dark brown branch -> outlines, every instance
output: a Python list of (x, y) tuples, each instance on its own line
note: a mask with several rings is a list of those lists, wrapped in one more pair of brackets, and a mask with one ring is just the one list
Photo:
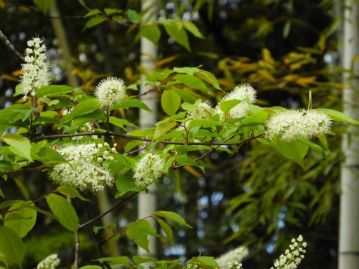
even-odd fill
[(0, 38), (5, 45), (21, 60), (23, 61), (24, 59), (23, 55), (19, 52), (6, 36), (0, 29)]

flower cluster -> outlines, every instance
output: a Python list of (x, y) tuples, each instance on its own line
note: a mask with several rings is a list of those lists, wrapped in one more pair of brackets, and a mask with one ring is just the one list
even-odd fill
[(163, 175), (164, 171), (164, 160), (157, 154), (150, 153), (146, 153), (137, 163), (134, 169), (134, 174), (135, 184), (140, 187), (147, 187), (152, 184), (156, 182)]
[(38, 263), (36, 269), (55, 269), (60, 263), (60, 259), (59, 259), (57, 254), (52, 254), (48, 256), (45, 259)]
[[(231, 118), (241, 118), (245, 116), (248, 112), (250, 105), (254, 103), (256, 100), (256, 92), (252, 86), (248, 84), (241, 84), (243, 85), (236, 86), (234, 90), (225, 96), (217, 106), (216, 109), (216, 113), (220, 115), (221, 119), (223, 120), (228, 116)], [(227, 115), (224, 114), (224, 113), (219, 106), (221, 102), (225, 101), (229, 101), (230, 100), (237, 100), (241, 102), (231, 108)]]
[(125, 85), (122, 79), (113, 77), (108, 77), (110, 78), (105, 79), (100, 82), (96, 88), (95, 96), (96, 94), (96, 96), (103, 108), (107, 109), (108, 108), (112, 105), (124, 99), (126, 95), (126, 92)]
[(313, 110), (303, 111), (305, 110), (290, 110), (277, 113), (268, 120), (267, 127), (266, 136), (270, 139), (277, 136), (286, 141), (291, 141), (299, 138), (303, 138), (307, 139), (321, 135), (327, 134), (330, 131), (331, 121), (330, 119), (325, 113)]
[(115, 147), (111, 148), (107, 143), (90, 143), (86, 144), (69, 145), (57, 150), (64, 158), (67, 162), (55, 166), (50, 173), (50, 176), (56, 183), (75, 187), (81, 190), (89, 190), (95, 192), (103, 190), (105, 186), (112, 186), (114, 181), (114, 177), (104, 165), (105, 161), (114, 159), (113, 154), (116, 150)]
[(243, 268), (241, 263), (244, 258), (248, 256), (249, 253), (247, 248), (241, 246), (224, 254), (218, 258), (216, 260), (218, 264), (220, 269), (239, 269)]
[(299, 265), (304, 257), (304, 255), (306, 252), (305, 248), (306, 248), (308, 243), (304, 242), (302, 235), (299, 235), (297, 239), (293, 238), (289, 247), (289, 249), (286, 249), (284, 253), (280, 255), (279, 259), (275, 260), (274, 264), (275, 265), (270, 268), (273, 269), (294, 269), (298, 268)]
[(27, 42), (27, 48), (25, 52), (25, 62), (22, 66), (23, 75), (21, 76), (21, 80), (20, 84), (22, 89), (22, 93), (25, 95), (29, 94), (34, 95), (36, 89), (49, 84), (49, 69), (47, 60), (46, 55), (46, 47), (41, 39), (36, 37)]
[(201, 102), (196, 102), (192, 110), (189, 114), (189, 117), (192, 119), (206, 119), (210, 117), (214, 114), (215, 111), (214, 110), (209, 103), (208, 103), (204, 101), (199, 101)]

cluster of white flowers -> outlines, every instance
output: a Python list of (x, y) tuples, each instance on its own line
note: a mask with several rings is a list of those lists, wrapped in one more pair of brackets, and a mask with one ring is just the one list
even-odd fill
[(299, 265), (303, 259), (306, 252), (305, 248), (307, 247), (307, 244), (303, 239), (302, 235), (300, 235), (295, 239), (294, 237), (291, 241), (291, 243), (288, 250), (287, 248), (284, 253), (280, 255), (279, 259), (275, 260), (274, 264), (275, 265), (270, 268), (273, 269), (294, 269), (298, 268)]
[(158, 154), (150, 153), (146, 153), (137, 163), (134, 169), (134, 174), (135, 184), (140, 187), (147, 187), (152, 184), (156, 182), (163, 175), (164, 171), (164, 160)]
[(314, 137), (321, 135), (327, 134), (330, 130), (331, 124), (331, 120), (325, 113), (313, 110), (303, 111), (305, 110), (290, 110), (277, 113), (268, 120), (267, 127), (266, 136), (270, 139), (277, 136), (286, 141), (291, 141), (295, 139), (302, 138), (308, 139)]
[(113, 77), (108, 77), (110, 78), (105, 79), (100, 82), (96, 88), (95, 96), (96, 94), (96, 96), (103, 108), (108, 108), (112, 105), (124, 99), (126, 95), (126, 92), (125, 85), (122, 79)]
[(60, 263), (60, 259), (59, 259), (57, 254), (52, 254), (48, 256), (45, 259), (38, 263), (36, 269), (55, 269)]
[(241, 263), (244, 258), (248, 256), (249, 252), (247, 248), (241, 246), (224, 254), (218, 258), (216, 260), (218, 264), (220, 269), (239, 269), (243, 268)]
[[(222, 121), (223, 120), (227, 118), (225, 117), (236, 118), (241, 118), (245, 116), (248, 112), (250, 105), (254, 103), (256, 100), (256, 92), (252, 86), (248, 84), (241, 84), (243, 85), (236, 86), (234, 90), (225, 96), (224, 97), (219, 103), (216, 107), (216, 113), (220, 115)], [(228, 101), (231, 100), (237, 100), (241, 102), (239, 103), (230, 109), (227, 116), (220, 108), (220, 103), (224, 101)]]
[(55, 166), (50, 173), (50, 176), (56, 183), (75, 187), (81, 190), (89, 190), (95, 192), (103, 190), (105, 186), (112, 186), (114, 181), (114, 177), (107, 168), (103, 167), (105, 161), (114, 159), (113, 155), (116, 151), (116, 145), (111, 149), (108, 143), (89, 143), (87, 144), (69, 145), (57, 150), (64, 158), (67, 162)]
[(21, 77), (21, 84), (22, 92), (25, 96), (29, 94), (34, 95), (36, 89), (49, 84), (49, 69), (47, 60), (46, 55), (46, 47), (41, 39), (36, 37), (27, 42), (27, 48), (25, 52), (25, 62), (22, 66), (23, 75)]
[(192, 110), (189, 114), (189, 118), (194, 119), (206, 119), (212, 116), (213, 115), (215, 111), (214, 110), (208, 102), (202, 101), (198, 101), (200, 102), (196, 102)]

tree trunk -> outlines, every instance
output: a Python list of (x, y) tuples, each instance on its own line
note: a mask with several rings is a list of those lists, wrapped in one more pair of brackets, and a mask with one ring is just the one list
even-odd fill
[[(340, 217), (339, 246), (339, 269), (350, 269), (359, 268), (359, 135), (359, 128), (356, 126), (348, 126), (345, 134), (343, 135), (342, 148), (345, 159), (342, 165), (341, 174), (341, 194)], [(359, 53), (359, 2), (356, 0), (345, 0), (344, 9), (343, 26), (344, 24), (342, 57), (343, 61), (343, 66), (346, 70), (343, 76), (344, 85), (343, 100), (343, 110), (345, 114), (355, 119), (359, 118), (359, 67), (358, 62), (355, 58)]]
[[(142, 83), (140, 92), (143, 93), (151, 89), (144, 84), (145, 75), (146, 73), (155, 69), (155, 62), (157, 55), (157, 46), (148, 40), (142, 37), (141, 40), (141, 66), (145, 72), (142, 76)], [(140, 128), (145, 129), (151, 127), (156, 123), (157, 113), (158, 93), (152, 92), (141, 96), (141, 100), (152, 110), (151, 112), (140, 110), (139, 120)], [(142, 192), (139, 194), (138, 201), (138, 218), (146, 217), (156, 211), (156, 186), (151, 186), (148, 193)], [(156, 20), (158, 8), (157, 4), (157, 0), (142, 0), (142, 9), (145, 13), (143, 17), (143, 22), (146, 23)], [(156, 241), (154, 237), (149, 237), (149, 254), (144, 249), (140, 248), (138, 250), (138, 254), (141, 255), (156, 256)], [(150, 221), (154, 221), (151, 218)]]

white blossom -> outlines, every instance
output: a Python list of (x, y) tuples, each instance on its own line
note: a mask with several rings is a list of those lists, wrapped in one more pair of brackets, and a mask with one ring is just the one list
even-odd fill
[[(241, 118), (245, 116), (248, 112), (251, 104), (253, 104), (256, 100), (256, 92), (252, 86), (248, 84), (242, 84), (237, 86), (236, 86), (233, 91), (229, 93), (225, 96), (223, 98), (216, 107), (215, 109), (216, 113), (220, 115), (221, 120), (223, 120), (227, 117), (234, 118)], [(234, 106), (229, 110), (228, 115), (224, 115), (226, 114), (221, 110), (220, 106), (221, 102), (225, 101), (229, 101), (230, 100), (238, 100), (239, 102), (238, 104)]]
[(105, 161), (114, 159), (113, 155), (113, 151), (107, 143), (89, 143), (87, 144), (75, 144), (62, 147), (58, 151), (64, 158), (67, 162), (55, 166), (50, 173), (52, 180), (61, 185), (66, 185), (75, 187), (81, 190), (89, 190), (95, 192), (103, 190), (105, 186), (113, 186), (114, 178), (110, 171), (103, 165)]
[(59, 259), (57, 254), (52, 254), (48, 256), (45, 259), (38, 263), (36, 269), (55, 269), (60, 263), (60, 259)]
[(201, 101), (195, 103), (195, 104), (192, 110), (189, 114), (189, 117), (192, 119), (207, 119), (213, 115), (214, 114), (214, 110), (209, 103), (206, 102), (201, 100)]
[(218, 258), (216, 260), (218, 264), (220, 269), (239, 269), (243, 268), (241, 263), (244, 258), (248, 256), (249, 253), (247, 248), (241, 246), (224, 254)]
[(27, 47), (24, 58), (25, 62), (22, 66), (23, 73), (21, 77), (20, 86), (24, 95), (29, 95), (27, 94), (35, 95), (35, 90), (41, 87), (49, 84), (49, 69), (47, 60), (46, 55), (46, 47), (43, 43), (43, 40), (37, 37), (35, 37), (27, 42)]
[(140, 187), (147, 187), (152, 184), (156, 182), (164, 173), (164, 160), (158, 154), (150, 153), (146, 153), (137, 163), (134, 169), (134, 174), (135, 184)]
[(267, 123), (267, 127), (266, 136), (270, 139), (277, 136), (286, 141), (291, 141), (300, 138), (310, 139), (310, 138), (326, 134), (330, 131), (331, 121), (329, 117), (324, 113), (319, 111), (311, 110), (306, 111), (302, 110), (291, 110), (287, 111), (280, 112), (271, 117)]
[(125, 85), (122, 79), (113, 77), (108, 77), (110, 78), (105, 79), (100, 82), (96, 88), (95, 96), (96, 94), (96, 96), (103, 108), (108, 108), (112, 105), (124, 99), (126, 95), (126, 92)]
[(303, 259), (306, 252), (307, 243), (304, 241), (302, 235), (300, 235), (296, 238), (292, 239), (288, 249), (286, 249), (284, 253), (280, 255), (280, 256), (276, 261), (275, 259), (274, 265), (270, 268), (273, 269), (294, 269), (298, 268), (299, 265)]

